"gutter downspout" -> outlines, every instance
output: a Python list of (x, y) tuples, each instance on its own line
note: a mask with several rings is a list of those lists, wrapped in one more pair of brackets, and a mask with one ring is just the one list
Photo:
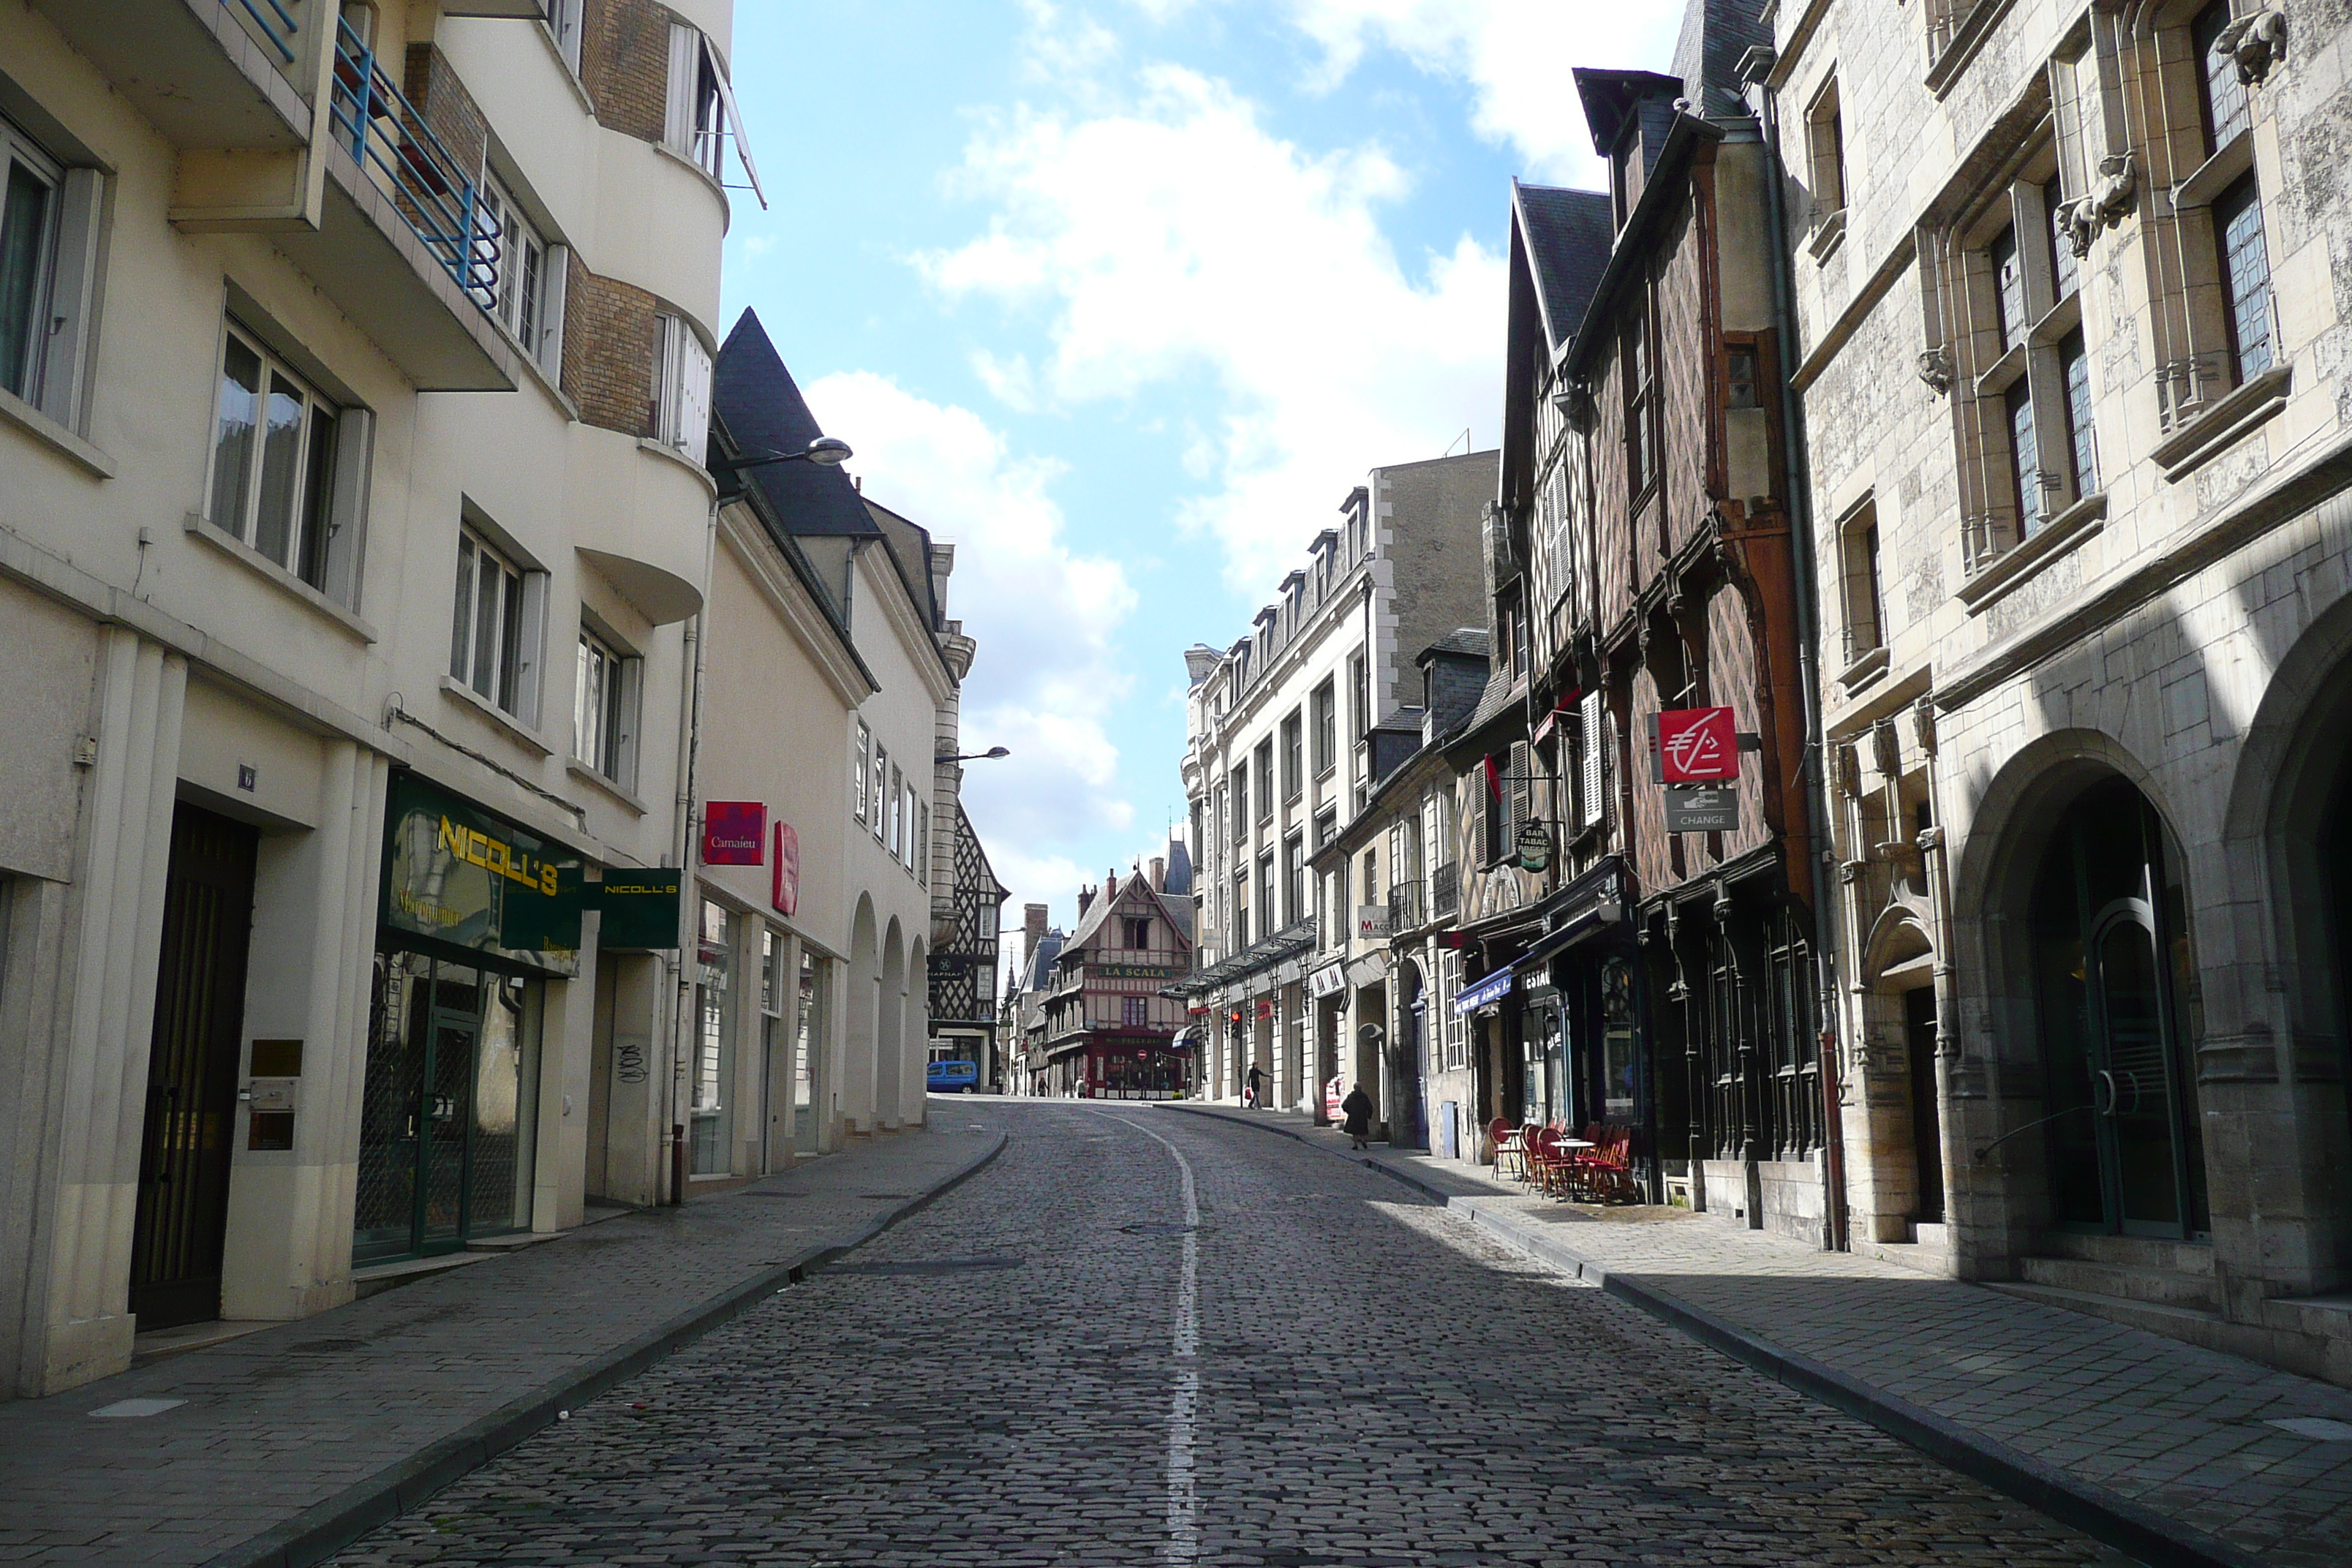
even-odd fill
[[(706, 605), (688, 619), (682, 637), (686, 685), (679, 720), (678, 754), (683, 760), (674, 806), (673, 845), (681, 874), (681, 889), (690, 910), (700, 903), (688, 868), (691, 845), (697, 758), (706, 652), (705, 618), (721, 501), (715, 485), (707, 518), (702, 582)], [(685, 963), (685, 931), (669, 963), (676, 986), (666, 1121), (669, 1159), (669, 1206), (682, 1206), (688, 1184), (688, 1152), (685, 1125), (678, 1121), (686, 1100), (683, 1080), (688, 1057), (686, 1043), (691, 1025), (693, 984)], [(698, 964), (699, 919), (690, 922)]]
[(1769, 164), (1766, 181), (1775, 330), (1782, 363), (1779, 380), (1793, 568), (1798, 578), (1796, 600), (1800, 684), (1806, 742), (1800, 768), (1805, 810), (1813, 832), (1809, 870), (1814, 907), (1817, 1001), (1823, 1022), (1820, 1042), (1824, 1130), (1825, 1200), (1822, 1240), (1825, 1250), (1846, 1251), (1850, 1244), (1836, 1042), (1839, 1036), (1837, 917), (1822, 863), (1833, 842), (1825, 792), (1816, 606), (1817, 585), (1809, 471), (1801, 429), (1801, 409), (1788, 374), (1797, 346), (1784, 192), (1786, 181), (1774, 96), (1762, 83), (1776, 55), (1761, 45), (1741, 58), (1740, 73), (1760, 121)]

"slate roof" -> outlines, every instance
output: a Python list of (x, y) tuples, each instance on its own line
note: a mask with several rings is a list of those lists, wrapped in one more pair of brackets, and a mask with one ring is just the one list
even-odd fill
[(1191, 931), (1189, 920), (1179, 919), (1170, 900), (1150, 889), (1148, 877), (1140, 872), (1131, 872), (1126, 879), (1108, 883), (1091, 902), (1068, 939), (1064, 951), (1075, 950), (1087, 943), (1108, 920), (1115, 906), (1126, 894), (1139, 890), (1190, 943)]
[[(713, 403), (732, 436), (748, 455), (804, 451), (811, 441), (823, 433), (753, 310), (745, 310), (722, 346), (714, 369)], [(839, 468), (803, 461), (771, 465), (741, 470), (740, 481), (760, 490), (788, 531), (800, 535), (877, 536), (883, 531), (867, 511), (852, 479)], [(927, 588), (918, 603), (929, 603)]]
[(1192, 867), (1188, 847), (1182, 839), (1171, 838), (1168, 849), (1163, 889), (1170, 897), (1181, 898), (1192, 894)]
[(1556, 350), (1572, 335), (1607, 264), (1612, 244), (1614, 224), (1610, 196), (1601, 193), (1528, 184), (1513, 181), (1513, 193), (1549, 346)]
[(1738, 62), (1750, 47), (1772, 43), (1770, 31), (1760, 20), (1761, 0), (1689, 0), (1673, 57), (1672, 74), (1680, 79), (1695, 112), (1712, 118), (1744, 118), (1749, 111), (1738, 90)]
[(1484, 628), (1465, 626), (1455, 629), (1429, 646), (1424, 653), (1447, 653), (1486, 658), (1490, 654), (1490, 639), (1488, 632)]
[(1057, 927), (1041, 935), (1020, 980), (1020, 990), (1024, 993), (1039, 992), (1046, 988), (1046, 979), (1066, 940)]

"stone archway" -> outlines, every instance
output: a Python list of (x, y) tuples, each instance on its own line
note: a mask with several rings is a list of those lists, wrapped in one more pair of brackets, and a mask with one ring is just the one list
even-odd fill
[(1927, 911), (1900, 900), (1884, 908), (1863, 942), (1858, 967), (1862, 984), (1857, 1010), (1860, 1026), (1853, 1063), (1858, 1093), (1844, 1107), (1843, 1122), (1849, 1144), (1848, 1181), (1850, 1222), (1859, 1233), (1882, 1242), (1924, 1241), (1916, 1226), (1942, 1225), (1948, 1187), (1943, 1103), (1936, 1050), (1937, 1018), (1936, 956)]
[(919, 935), (910, 945), (902, 993), (905, 1075), (902, 1095), (902, 1119), (907, 1125), (921, 1125), (926, 1118), (926, 1095), (930, 1041), (927, 946)]
[(908, 1045), (905, 1027), (906, 1013), (907, 957), (901, 924), (894, 915), (882, 938), (877, 1012), (875, 1112), (878, 1130), (894, 1130), (904, 1124)]
[(853, 1131), (868, 1133), (875, 1131), (878, 1001), (881, 975), (877, 922), (870, 896), (860, 895), (854, 916), (846, 984), (844, 993), (845, 1049), (841, 1113)]

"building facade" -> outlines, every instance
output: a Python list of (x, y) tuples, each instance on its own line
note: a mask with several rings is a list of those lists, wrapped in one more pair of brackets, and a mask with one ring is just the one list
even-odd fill
[(1307, 566), (1284, 578), (1277, 601), (1257, 613), (1252, 632), (1221, 652), (1202, 645), (1188, 651), (1188, 736), (1182, 773), (1197, 868), (1198, 970), (1181, 987), (1192, 1016), (1200, 1092), (1215, 1099), (1239, 1097), (1255, 1066), (1272, 1104), (1323, 1112), (1323, 1087), (1341, 1072), (1341, 1037), (1359, 1042), (1367, 1026), (1385, 1039), (1390, 1023), (1385, 981), (1370, 965), (1318, 993), (1307, 982), (1343, 952), (1356, 905), (1345, 871), (1317, 872), (1313, 860), (1357, 816), (1380, 776), (1412, 746), (1418, 717), (1381, 728), (1420, 693), (1412, 655), (1484, 614), (1475, 547), (1481, 508), (1492, 499), (1496, 454), (1485, 452), (1375, 469), (1342, 505), (1344, 523), (1314, 540)]
[[(728, 192), (718, 176), (731, 121), (724, 0), (588, 0), (525, 16), (385, 3), (219, 10), (221, 32), (186, 5), (18, 5), (0, 18), (0, 130), (12, 192), (0, 243), (20, 272), (0, 334), (0, 640), (10, 649), (8, 812), (0, 823), (0, 1387), (42, 1394), (124, 1368), (137, 1331), (208, 1318), (297, 1318), (352, 1299), (355, 1274), (577, 1219), (587, 1192), (594, 1064), (626, 1055), (658, 1083), (676, 1027), (678, 931), (618, 913), (686, 845), (677, 737), (715, 487), (701, 463)], [(647, 1195), (665, 1179), (669, 1129), (654, 1115), (606, 1152), (602, 1183)]]
[(2352, 1281), (2342, 852), (2345, 706), (2352, 688), (2340, 241), (2351, 215), (2338, 169), (2346, 28), (2332, 12), (2226, 4), (1974, 4), (1890, 10), (1832, 1), (1778, 9), (1772, 51), (1759, 63), (1787, 186), (1813, 545), (1821, 563), (1839, 894), (1853, 931), (1840, 977), (1854, 1236), (1958, 1274), (2065, 1293), (2070, 1303), (2345, 1380), (2341, 1319), (2296, 1305)]
[(1177, 1038), (1186, 1024), (1182, 1001), (1164, 993), (1191, 968), (1192, 945), (1188, 869), (1181, 843), (1171, 843), (1169, 855), (1121, 879), (1114, 868), (1100, 888), (1080, 889), (1078, 924), (1053, 954), (1048, 987), (1042, 999), (1042, 1093), (1063, 1097), (1129, 1100), (1164, 1100), (1182, 1097), (1188, 1088), (1189, 1058)]

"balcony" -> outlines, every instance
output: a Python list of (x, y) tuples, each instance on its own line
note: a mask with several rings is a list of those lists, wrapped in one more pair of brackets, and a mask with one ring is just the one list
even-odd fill
[(1458, 864), (1450, 862), (1436, 868), (1432, 878), (1431, 919), (1440, 921), (1454, 918), (1459, 907), (1460, 870)]
[(327, 162), (324, 196), (315, 226), (300, 225), (278, 234), (277, 242), (422, 390), (510, 390), (517, 383), (513, 352), (484, 308), (496, 295), (500, 268), (499, 236), (484, 217), (470, 160), (453, 153), (347, 22), (341, 22), (331, 72), (324, 137), (313, 150)]
[(307, 143), (312, 121), (306, 71), (318, 65), (320, 41), (310, 36), (324, 0), (35, 0), (37, 9), (108, 78), (110, 86), (177, 147), (223, 151), (294, 151)]
[(1418, 927), (1423, 923), (1423, 885), (1419, 879), (1409, 879), (1392, 885), (1389, 894), (1390, 932), (1395, 935)]

